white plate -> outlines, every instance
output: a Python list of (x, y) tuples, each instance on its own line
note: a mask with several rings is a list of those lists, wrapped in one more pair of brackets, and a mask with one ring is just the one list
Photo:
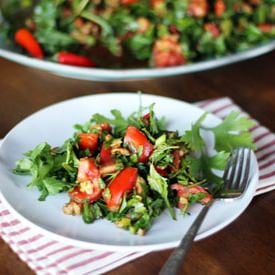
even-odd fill
[[(189, 227), (200, 207), (196, 206), (191, 208), (191, 215), (183, 217), (179, 216), (177, 221), (173, 221), (166, 212), (156, 219), (152, 227), (146, 236), (142, 237), (133, 235), (117, 227), (106, 220), (97, 221), (90, 225), (84, 224), (80, 217), (67, 216), (62, 213), (62, 205), (69, 200), (67, 194), (61, 194), (48, 198), (46, 202), (39, 202), (37, 199), (39, 195), (37, 190), (27, 190), (26, 185), (30, 178), (26, 176), (19, 176), (12, 173), (16, 160), (22, 158), (22, 154), (31, 149), (39, 143), (46, 141), (54, 146), (61, 145), (66, 138), (70, 137), (73, 132), (72, 126), (77, 123), (85, 123), (93, 113), (98, 112), (108, 115), (110, 109), (119, 108), (123, 114), (127, 115), (138, 109), (139, 101), (138, 94), (116, 93), (112, 94), (96, 95), (77, 98), (53, 105), (38, 112), (25, 119), (9, 132), (4, 139), (0, 149), (0, 189), (2, 193), (1, 199), (7, 202), (11, 211), (19, 218), (40, 232), (56, 240), (86, 248), (109, 250), (122, 250), (140, 251), (159, 250), (173, 247), (177, 245), (180, 239)], [(253, 173), (250, 186), (246, 194), (240, 199), (231, 203), (217, 202), (211, 209), (196, 238), (198, 240), (208, 236), (223, 228), (234, 220), (243, 212), (250, 202), (253, 196), (258, 179), (258, 166), (254, 157), (252, 169)], [(142, 95), (142, 102), (144, 107), (151, 103), (156, 102), (155, 110), (157, 115), (168, 117), (169, 129), (178, 129), (182, 131), (190, 128), (192, 122), (199, 118), (204, 111), (185, 102), (163, 97), (150, 95)], [(220, 119), (209, 115), (204, 123), (208, 126), (218, 124)]]
[(191, 64), (165, 68), (152, 68), (130, 69), (112, 69), (90, 68), (82, 68), (73, 66), (63, 65), (56, 63), (32, 58), (22, 54), (16, 53), (13, 49), (5, 47), (4, 42), (0, 40), (0, 57), (31, 67), (47, 71), (64, 77), (97, 81), (115, 81), (128, 80), (145, 79), (169, 76), (190, 73), (211, 69), (255, 57), (271, 51), (275, 49), (275, 40), (262, 45), (244, 51), (218, 58), (216, 58)]

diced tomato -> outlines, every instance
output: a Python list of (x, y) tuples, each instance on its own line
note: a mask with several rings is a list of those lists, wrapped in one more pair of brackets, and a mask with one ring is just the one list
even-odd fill
[(275, 30), (275, 24), (271, 24), (263, 23), (265, 24), (260, 24), (257, 26), (263, 33), (267, 33), (273, 31), (271, 30)]
[[(171, 189), (177, 191), (177, 194), (180, 199), (182, 198), (186, 198), (186, 204), (188, 199), (188, 198), (191, 194), (204, 193), (205, 195), (205, 197), (199, 201), (201, 202), (199, 203), (206, 204), (213, 199), (213, 196), (209, 193), (202, 187), (201, 186), (197, 186), (189, 187), (181, 185), (181, 184), (176, 183), (171, 185)], [(182, 202), (182, 200), (180, 200), (178, 206), (179, 208), (183, 208), (184, 206), (184, 204)]]
[(174, 25), (170, 25), (169, 27), (169, 31), (173, 34), (179, 34), (180, 33), (176, 25), (172, 24)]
[(154, 8), (164, 3), (166, 1), (162, 0), (150, 0), (150, 3), (153, 8)]
[(173, 184), (172, 183), (171, 188), (172, 190), (176, 190), (179, 197), (182, 196), (188, 196), (189, 192), (188, 193), (188, 189), (187, 187), (177, 183)]
[(78, 203), (83, 203), (84, 200), (89, 200), (90, 204), (91, 203), (97, 200), (101, 197), (102, 191), (99, 184), (97, 182), (97, 184), (89, 182), (86, 183), (91, 185), (89, 188), (93, 191), (90, 193), (84, 191), (84, 192), (80, 190), (80, 186), (76, 186), (73, 190), (69, 192), (69, 195), (72, 200)]
[(108, 123), (101, 123), (100, 126), (102, 130), (102, 131), (111, 132), (112, 129), (110, 124)]
[(112, 157), (111, 151), (111, 147), (107, 147), (104, 143), (101, 148), (100, 155), (100, 164), (103, 165), (108, 165), (114, 163), (114, 161)]
[(98, 143), (98, 139), (99, 135), (95, 133), (82, 133), (80, 134), (79, 135), (79, 148), (83, 150), (88, 149), (92, 152), (97, 149)]
[(69, 196), (70, 196), (72, 200), (76, 201), (78, 203), (82, 203), (84, 199), (88, 199), (91, 203), (95, 201), (101, 197), (102, 190), (99, 183), (100, 175), (99, 170), (96, 165), (94, 159), (90, 158), (81, 158), (79, 162), (77, 180), (80, 184), (73, 189), (73, 190), (69, 192)]
[(253, 5), (258, 5), (262, 3), (262, 0), (249, 0), (249, 2)]
[(208, 5), (207, 0), (191, 0), (188, 7), (188, 13), (192, 16), (196, 17), (197, 18), (202, 18), (206, 16), (208, 11)]
[(153, 48), (152, 57), (152, 62), (155, 67), (164, 67), (175, 66), (180, 65), (186, 63), (186, 61), (184, 55), (183, 55), (181, 47), (178, 41), (178, 36), (176, 35), (168, 35), (156, 40), (156, 41)]
[(216, 1), (214, 5), (215, 15), (218, 17), (222, 16), (222, 15), (225, 11), (226, 10), (226, 6), (223, 0), (216, 0)]
[(205, 23), (204, 25), (204, 29), (212, 34), (213, 37), (216, 38), (220, 36), (220, 31), (218, 26), (214, 23)]
[(177, 150), (174, 150), (173, 153), (173, 165), (172, 169), (173, 171), (177, 171), (179, 169), (181, 160), (181, 152), (178, 148)]
[(152, 9), (156, 11), (158, 15), (163, 15), (163, 14), (165, 10), (165, 1), (163, 0), (150, 0), (150, 4), (152, 8)]
[(111, 125), (108, 123), (102, 123), (100, 124), (91, 125), (93, 126), (90, 128), (95, 129), (100, 132), (105, 131), (110, 133), (112, 130)]
[(167, 169), (163, 169), (158, 167), (155, 167), (155, 170), (162, 176), (167, 176), (168, 174), (168, 173)]
[(141, 149), (142, 149), (142, 153), (139, 157), (139, 161), (145, 163), (143, 162), (147, 162), (150, 156), (153, 151), (153, 146), (143, 132), (142, 132), (137, 128), (133, 126), (128, 126), (127, 130), (126, 131), (124, 139), (124, 143), (128, 144), (131, 150), (135, 151), (133, 152), (137, 152)]
[(144, 115), (143, 118), (149, 120), (150, 118), (150, 113), (148, 113)]
[(79, 165), (78, 169), (77, 180), (78, 182), (82, 182), (90, 180), (98, 180), (100, 176), (99, 170), (97, 167), (93, 158), (89, 158), (85, 157), (87, 158), (81, 158), (79, 161)]
[(128, 167), (122, 170), (114, 179), (109, 185), (108, 187), (109, 191), (109, 194), (107, 195), (103, 193), (103, 196), (109, 210), (112, 211), (116, 211), (120, 208), (121, 201), (125, 193), (133, 189), (136, 183), (138, 175), (138, 168)]
[(121, 4), (126, 5), (134, 4), (135, 3), (140, 1), (138, 0), (121, 0)]
[(203, 187), (199, 186), (194, 186), (190, 188), (189, 187), (189, 192), (192, 194), (200, 193), (204, 193), (207, 195), (201, 200), (199, 201), (203, 204), (206, 204), (213, 199), (213, 196), (204, 189)]
[(137, 29), (138, 33), (144, 33), (149, 29), (151, 24), (149, 20), (147, 18), (141, 17), (137, 19), (138, 31)]
[(179, 209), (183, 209), (188, 203), (188, 199), (187, 199), (189, 194), (188, 189), (188, 188), (180, 184), (174, 183), (176, 184), (172, 184), (171, 187), (172, 190), (176, 190), (177, 191), (177, 195), (179, 198), (178, 205), (177, 205)]
[(142, 120), (145, 124), (149, 124), (150, 120), (150, 113), (145, 114), (142, 118)]

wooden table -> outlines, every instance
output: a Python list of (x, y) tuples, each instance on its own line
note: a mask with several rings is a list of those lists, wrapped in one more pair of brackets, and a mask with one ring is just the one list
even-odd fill
[[(63, 78), (40, 71), (24, 67), (5, 60), (0, 59), (0, 100), (1, 104), (0, 113), (0, 139), (23, 118), (45, 106), (66, 99), (89, 94), (122, 91), (135, 91), (139, 90), (155, 94), (168, 96), (191, 102), (206, 99), (225, 96), (230, 97), (253, 116), (275, 132), (275, 51), (259, 58), (217, 69), (205, 72), (160, 79), (111, 83), (81, 81)], [(248, 209), (234, 222), (225, 229), (206, 239), (195, 243), (188, 255), (182, 270), (183, 274), (275, 274), (275, 192), (271, 192), (254, 198)], [(134, 275), (157, 274), (164, 262), (170, 254), (171, 250), (154, 252), (107, 273), (113, 275), (129, 274)], [(23, 262), (22, 263), (4, 242), (0, 240), (0, 274), (34, 274)]]

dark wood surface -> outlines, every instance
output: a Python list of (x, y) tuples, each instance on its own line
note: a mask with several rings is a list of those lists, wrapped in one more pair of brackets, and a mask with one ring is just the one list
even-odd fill
[[(66, 99), (84, 95), (108, 92), (127, 91), (135, 91), (139, 90), (149, 93), (168, 96), (190, 102), (206, 99), (226, 96), (230, 97), (260, 122), (275, 131), (275, 52), (261, 57), (210, 71), (159, 79), (109, 83), (82, 81), (63, 78), (40, 71), (24, 67), (0, 58), (0, 138), (25, 117), (45, 106)], [(247, 210), (235, 221), (225, 229), (208, 238), (195, 243), (190, 250), (182, 270), (182, 274), (275, 274), (275, 191), (255, 197)], [(129, 274), (134, 275), (157, 274), (163, 264), (170, 254), (171, 250), (151, 253), (107, 273), (113, 275)], [(33, 274), (26, 264), (20, 261), (7, 245), (0, 238), (0, 274)]]

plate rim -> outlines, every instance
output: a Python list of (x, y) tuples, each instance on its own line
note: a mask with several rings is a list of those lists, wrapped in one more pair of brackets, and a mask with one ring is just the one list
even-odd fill
[(161, 68), (151, 68), (129, 69), (115, 69), (93, 68), (85, 68), (60, 64), (44, 60), (40, 60), (29, 56), (11, 51), (0, 47), (0, 57), (4, 58), (17, 63), (34, 68), (40, 69), (51, 73), (65, 77), (76, 79), (82, 79), (96, 81), (110, 81), (133, 80), (153, 78), (163, 77), (190, 73), (202, 71), (216, 68), (259, 56), (272, 51), (275, 49), (275, 39), (274, 39), (263, 44), (241, 51), (224, 56), (189, 64), (171, 67)]
[[(19, 220), (23, 222), (38, 233), (42, 233), (44, 236), (48, 236), (54, 240), (84, 248), (91, 248), (91, 244), (94, 250), (95, 249), (107, 251), (142, 252), (158, 251), (175, 247), (178, 245), (179, 241), (175, 241), (157, 244), (127, 245), (117, 245), (96, 243), (82, 240), (77, 240), (72, 237), (60, 235), (38, 225), (29, 220), (22, 214), (17, 211), (13, 207), (5, 197), (0, 189), (0, 198), (2, 202), (4, 202), (10, 212)], [(91, 95), (82, 96), (64, 100), (44, 107), (26, 117), (14, 126), (5, 136), (1, 141), (0, 146), (0, 156), (1, 154), (1, 149), (3, 145), (8, 138), (10, 133), (19, 125), (29, 118), (54, 106), (65, 104), (70, 101), (74, 101), (80, 99), (90, 97), (114, 96), (118, 95), (122, 96), (126, 95), (137, 96), (137, 93), (126, 92), (124, 93), (107, 93)], [(198, 234), (195, 238), (196, 241), (209, 237), (221, 230), (230, 224), (245, 211), (254, 196), (252, 194), (243, 207), (227, 220), (209, 229)], [(192, 107), (201, 111), (205, 110), (185, 101), (169, 97), (145, 93), (141, 95), (157, 99), (158, 98), (167, 99), (192, 106)], [(254, 153), (253, 155), (256, 166), (252, 180), (254, 181), (254, 186), (253, 190), (255, 191), (259, 176), (259, 168)], [(212, 114), (212, 116), (220, 120), (218, 117)]]

